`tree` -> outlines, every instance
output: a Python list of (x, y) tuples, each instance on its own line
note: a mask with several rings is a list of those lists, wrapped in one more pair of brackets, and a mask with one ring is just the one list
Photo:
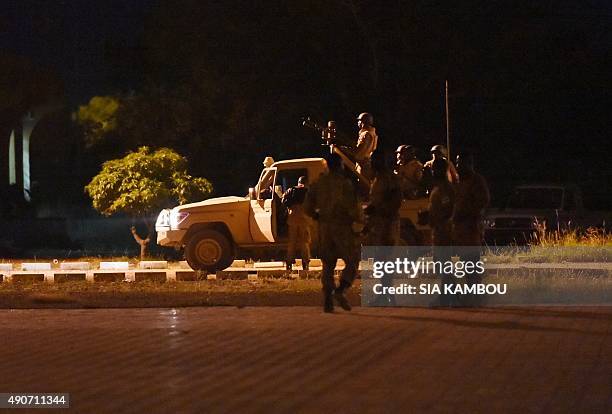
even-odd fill
[(136, 219), (140, 219), (147, 225), (148, 233), (144, 239), (138, 236), (133, 225), (131, 230), (135, 240), (141, 247), (141, 261), (145, 257), (152, 232), (153, 224), (148, 217), (161, 209), (170, 206), (174, 201), (182, 204), (195, 200), (200, 200), (209, 196), (212, 192), (212, 184), (205, 178), (193, 177), (187, 174), (187, 160), (171, 149), (163, 148), (153, 151), (148, 147), (140, 147), (137, 151), (128, 153), (124, 158), (111, 160), (104, 163), (102, 169), (85, 188), (86, 193), (91, 197), (95, 209), (105, 216), (109, 216), (119, 213), (124, 213)]
[(79, 124), (83, 126), (86, 144), (91, 147), (104, 138), (108, 134), (115, 130), (117, 123), (117, 112), (121, 103), (117, 97), (105, 96), (94, 96), (87, 105), (80, 106), (76, 114)]

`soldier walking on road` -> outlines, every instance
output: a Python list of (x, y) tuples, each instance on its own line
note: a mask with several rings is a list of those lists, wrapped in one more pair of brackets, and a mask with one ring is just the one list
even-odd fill
[[(475, 263), (481, 259), (481, 249), (483, 233), (483, 213), (490, 201), (488, 185), (483, 177), (474, 171), (473, 156), (467, 153), (457, 156), (457, 165), (459, 173), (459, 182), (456, 187), (456, 201), (453, 216), (453, 239), (456, 246), (458, 255), (462, 261), (467, 261)], [(476, 274), (466, 275), (466, 283), (472, 284), (481, 282), (481, 275)]]
[[(453, 214), (455, 199), (455, 194), (453, 188), (447, 179), (447, 164), (445, 160), (441, 159), (437, 159), (432, 163), (433, 187), (429, 199), (429, 222), (432, 229), (433, 243), (433, 260), (437, 263), (442, 263), (443, 270), (441, 275), (442, 289), (447, 285), (453, 285), (453, 275), (444, 272), (444, 264), (451, 260), (452, 230), (452, 225), (451, 218)], [(452, 305), (451, 297), (443, 293), (440, 296), (439, 306), (448, 306)]]
[[(346, 310), (351, 310), (351, 306), (345, 296), (345, 292), (352, 284), (356, 276), (359, 262), (359, 239), (353, 229), (363, 222), (356, 192), (351, 181), (342, 174), (342, 166), (340, 157), (336, 154), (330, 154), (327, 159), (329, 172), (321, 176), (311, 187), (306, 196), (304, 207), (305, 213), (319, 222), (319, 247), (323, 267), (321, 278), (324, 297), (324, 312), (334, 312), (334, 297), (341, 307)], [(334, 271), (338, 257), (345, 261), (345, 267), (341, 274), (340, 283), (336, 288), (334, 278)]]
[(363, 112), (357, 118), (357, 123), (359, 130), (358, 138), (355, 151), (354, 152), (354, 157), (357, 164), (357, 171), (367, 178), (372, 178), (371, 163), (370, 161), (372, 154), (376, 149), (378, 145), (378, 137), (375, 129), (373, 125), (374, 122), (372, 114)]
[(304, 213), (303, 204), (308, 190), (306, 186), (308, 179), (304, 176), (299, 177), (297, 186), (289, 188), (284, 194), (282, 198), (282, 205), (288, 209), (288, 217), (287, 221), (288, 227), (288, 249), (286, 263), (287, 270), (290, 272), (295, 261), (296, 250), (300, 251), (302, 259), (302, 265), (304, 270), (308, 271), (310, 258), (310, 245), (311, 241), (310, 226), (310, 218)]

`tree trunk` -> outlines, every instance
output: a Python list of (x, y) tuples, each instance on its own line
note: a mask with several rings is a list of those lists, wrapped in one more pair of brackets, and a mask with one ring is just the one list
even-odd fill
[(131, 228), (131, 232), (133, 236), (135, 241), (139, 244), (140, 248), (140, 259), (142, 262), (145, 258), (147, 254), (147, 248), (150, 241), (150, 237), (151, 231), (150, 226), (147, 226), (149, 230), (149, 232), (146, 237), (144, 239), (140, 237), (137, 233), (136, 229), (133, 225)]

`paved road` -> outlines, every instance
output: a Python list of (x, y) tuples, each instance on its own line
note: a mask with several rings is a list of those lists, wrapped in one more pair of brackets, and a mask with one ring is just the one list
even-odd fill
[(354, 309), (352, 313), (323, 314), (317, 307), (221, 308), (68, 310), (0, 310), (0, 392), (71, 392), (72, 413), (123, 412), (343, 412), (609, 412), (612, 405), (612, 308), (447, 310), (421, 309)]

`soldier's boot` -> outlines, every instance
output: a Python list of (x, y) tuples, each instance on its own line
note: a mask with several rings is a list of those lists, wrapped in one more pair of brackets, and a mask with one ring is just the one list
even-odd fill
[(350, 304), (345, 296), (344, 292), (350, 287), (350, 284), (341, 279), (339, 287), (335, 289), (334, 294), (335, 299), (342, 308), (346, 311), (350, 311), (352, 308)]
[(324, 312), (327, 313), (333, 313), (334, 311), (334, 306), (332, 294), (331, 292), (324, 292)]

